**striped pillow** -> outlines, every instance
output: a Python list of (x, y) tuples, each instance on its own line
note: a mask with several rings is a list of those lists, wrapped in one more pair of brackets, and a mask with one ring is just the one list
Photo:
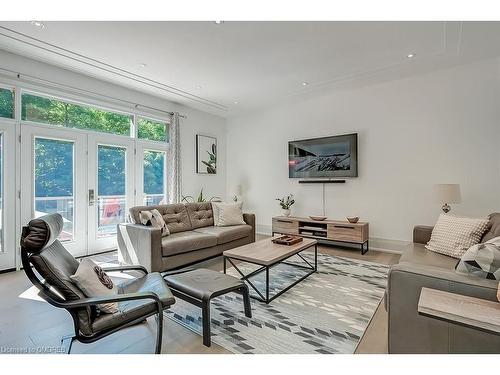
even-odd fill
[(455, 258), (459, 258), (472, 246), (479, 243), (484, 233), (488, 230), (489, 222), (487, 218), (475, 218), (459, 217), (441, 213), (436, 224), (433, 229), (430, 240), (425, 247), (431, 251), (443, 254)]
[(157, 209), (154, 209), (150, 211), (140, 211), (139, 215), (140, 217), (141, 224), (147, 226), (151, 226), (157, 229), (161, 229), (162, 237), (170, 235), (170, 232), (162, 216)]

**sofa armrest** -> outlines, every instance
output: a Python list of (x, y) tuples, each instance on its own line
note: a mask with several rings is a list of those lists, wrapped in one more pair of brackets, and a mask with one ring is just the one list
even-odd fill
[(243, 216), (245, 223), (251, 226), (253, 230), (252, 231), (252, 242), (255, 242), (256, 225), (255, 214), (251, 213), (244, 213)]
[(418, 243), (425, 244), (430, 241), (431, 236), (433, 228), (433, 226), (428, 226), (418, 225), (414, 227), (413, 232), (413, 241), (414, 243)]
[(139, 224), (123, 223), (117, 225), (117, 237), (119, 262), (132, 265), (140, 265), (146, 268), (150, 272), (156, 272), (160, 271), (162, 258), (161, 245), (161, 230), (150, 226), (146, 226)]
[(392, 267), (388, 276), (388, 284), (386, 292), (386, 303), (388, 314), (388, 345), (389, 353), (436, 353), (459, 352), (466, 353), (474, 350), (478, 353), (487, 352), (492, 349), (487, 345), (494, 345), (495, 339), (483, 332), (479, 332), (427, 317), (418, 314), (418, 303), (421, 291), (423, 287), (494, 301), (496, 300), (497, 281), (456, 273), (453, 269), (449, 269), (405, 263), (401, 263)]

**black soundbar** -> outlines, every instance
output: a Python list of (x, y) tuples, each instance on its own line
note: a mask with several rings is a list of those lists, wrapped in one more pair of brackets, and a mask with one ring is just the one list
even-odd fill
[(299, 180), (299, 183), (344, 183), (347, 181), (345, 180), (330, 180), (320, 179), (316, 180), (312, 179), (308, 180)]

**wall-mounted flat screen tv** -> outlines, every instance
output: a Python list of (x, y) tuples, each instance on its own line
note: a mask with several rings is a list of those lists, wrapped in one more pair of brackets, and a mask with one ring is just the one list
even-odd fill
[(315, 178), (358, 177), (357, 156), (357, 134), (351, 134), (310, 139), (293, 141), (289, 141), (289, 178)]

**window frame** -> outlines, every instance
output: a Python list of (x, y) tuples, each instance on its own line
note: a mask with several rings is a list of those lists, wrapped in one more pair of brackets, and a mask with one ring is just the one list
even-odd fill
[(168, 128), (171, 124), (171, 122), (167, 120), (156, 118), (151, 116), (135, 115), (134, 121), (135, 127), (135, 139), (140, 142), (151, 142), (151, 144), (169, 144), (169, 137), (167, 140), (161, 141), (139, 138), (138, 134), (139, 130), (139, 127), (138, 122), (139, 118), (155, 122), (165, 123), (166, 129), (165, 128), (165, 133), (169, 133)]
[[(135, 126), (135, 114), (133, 113), (122, 111), (74, 100), (64, 98), (54, 95), (42, 93), (31, 90), (21, 89), (20, 95), (19, 121), (23, 124), (48, 126), (54, 128), (60, 128), (86, 132), (90, 132), (100, 134), (108, 134), (114, 136), (129, 138), (134, 138), (134, 134), (136, 133)], [(64, 126), (64, 124), (60, 125), (53, 124), (36, 121), (22, 119), (22, 115), (23, 95), (25, 94), (32, 95), (51, 100), (54, 100), (78, 106), (94, 108), (105, 112), (109, 112), (130, 117), (130, 124), (129, 135), (118, 134), (88, 129), (84, 129), (73, 127)]]
[(17, 91), (17, 87), (14, 85), (10, 85), (0, 82), (0, 89), (2, 89), (12, 91), (13, 95), (13, 116), (12, 118), (4, 117), (0, 117), (0, 119), (6, 121), (13, 122), (17, 121), (17, 95), (18, 97)]

